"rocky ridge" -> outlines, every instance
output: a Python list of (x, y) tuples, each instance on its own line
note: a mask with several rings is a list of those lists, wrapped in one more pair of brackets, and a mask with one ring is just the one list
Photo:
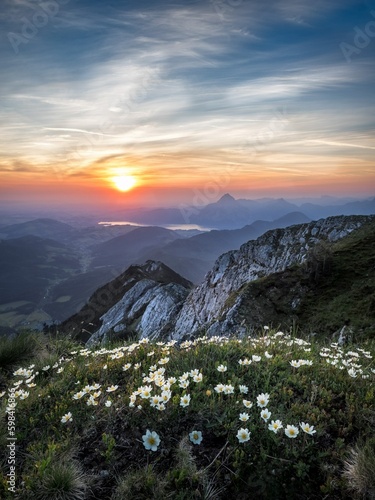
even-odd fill
[(314, 246), (320, 241), (334, 242), (344, 237), (370, 220), (372, 216), (335, 216), (305, 224), (291, 226), (287, 228), (271, 230), (255, 240), (248, 242), (241, 246), (239, 250), (227, 252), (218, 258), (213, 268), (206, 276), (204, 281), (191, 292), (184, 304), (178, 316), (172, 336), (174, 340), (181, 340), (187, 337), (193, 337), (203, 331), (209, 335), (227, 335), (231, 333), (241, 333), (245, 328), (236, 321), (238, 310), (241, 304), (241, 294), (238, 293), (245, 284), (274, 273), (282, 271), (293, 265), (303, 263)]
[[(375, 216), (336, 216), (308, 223), (290, 226), (284, 229), (272, 229), (255, 240), (248, 241), (237, 250), (228, 252), (220, 256), (201, 284), (194, 288), (191, 283), (160, 262), (149, 261), (144, 265), (132, 266), (119, 276), (93, 294), (86, 306), (62, 325), (62, 331), (70, 333), (91, 345), (105, 340), (112, 336), (123, 338), (134, 336), (138, 338), (185, 340), (202, 334), (213, 335), (244, 334), (253, 323), (257, 323), (269, 313), (274, 312), (277, 316), (282, 297), (288, 296), (288, 305), (284, 312), (285, 319), (296, 308), (305, 292), (298, 277), (293, 275), (281, 293), (278, 287), (277, 274), (306, 262), (319, 245), (328, 247), (371, 221), (375, 221)], [(260, 278), (275, 276), (275, 285), (263, 297), (261, 301), (257, 300), (257, 288), (249, 286), (258, 283)]]
[(130, 266), (126, 271), (106, 285), (97, 290), (90, 298), (88, 302), (78, 313), (62, 324), (62, 331), (68, 332), (85, 341), (90, 345), (107, 340), (112, 333), (117, 337), (126, 337), (133, 335), (138, 337), (163, 338), (171, 334), (177, 314), (181, 308), (193, 285), (188, 281), (160, 262), (148, 261), (144, 265)]

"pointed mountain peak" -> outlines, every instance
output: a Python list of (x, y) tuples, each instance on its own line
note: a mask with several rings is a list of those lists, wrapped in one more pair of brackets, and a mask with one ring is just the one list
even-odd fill
[(236, 202), (235, 198), (230, 195), (230, 194), (227, 193), (221, 197), (218, 201), (217, 203), (220, 204), (231, 204), (235, 202)]

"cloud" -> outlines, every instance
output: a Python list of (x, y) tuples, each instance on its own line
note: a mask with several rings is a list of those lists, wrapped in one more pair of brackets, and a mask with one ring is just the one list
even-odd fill
[[(18, 161), (31, 171), (47, 173), (50, 167), (68, 176), (101, 176), (105, 170), (122, 162), (134, 164), (144, 178), (203, 178), (229, 162), (239, 164), (241, 172), (284, 171), (290, 170), (301, 176), (316, 161), (319, 169), (325, 164), (330, 168), (348, 154), (367, 159), (373, 147), (372, 114), (368, 106), (373, 67), (367, 58), (358, 66), (346, 64), (335, 40), (325, 26), (339, 7), (333, 2), (298, 0), (277, 0), (266, 3), (254, 2), (228, 2), (224, 14), (214, 2), (127, 2), (127, 9), (115, 2), (111, 5), (97, 1), (65, 4), (59, 15), (22, 49), (17, 57), (10, 50), (6, 39), (1, 42), (4, 58), (1, 95), (5, 106), (0, 121), (4, 143), (2, 163)], [(31, 7), (29, 1), (8, 1), (0, 20), (7, 28)], [(348, 0), (339, 4), (342, 11), (355, 4)]]

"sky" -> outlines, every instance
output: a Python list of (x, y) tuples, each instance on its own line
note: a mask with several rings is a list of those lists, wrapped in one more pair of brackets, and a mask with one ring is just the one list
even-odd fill
[(259, 198), (267, 196), (288, 198), (325, 195), (367, 197), (375, 194), (375, 0), (352, 1), (308, 0), (161, 0), (111, 0), (3, 0), (0, 15), (0, 107), (0, 202), (14, 206), (116, 207), (165, 206), (215, 200), (228, 191), (235, 197)]

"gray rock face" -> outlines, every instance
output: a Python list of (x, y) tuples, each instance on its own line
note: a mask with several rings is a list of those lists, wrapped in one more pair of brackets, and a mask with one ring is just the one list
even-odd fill
[(146, 265), (137, 267), (142, 271), (137, 280), (133, 277), (123, 282), (126, 291), (121, 298), (112, 305), (100, 318), (101, 326), (88, 340), (87, 345), (91, 345), (107, 340), (109, 334), (113, 332), (119, 335), (124, 334), (136, 334), (138, 338), (146, 337), (153, 339), (167, 337), (173, 329), (176, 318), (191, 288), (191, 284), (179, 276), (161, 263), (149, 261)]
[(238, 333), (240, 325), (235, 323), (236, 312), (241, 300), (237, 293), (245, 284), (276, 272), (282, 271), (295, 264), (299, 264), (305, 261), (309, 251), (320, 241), (336, 241), (358, 228), (370, 219), (365, 216), (337, 216), (301, 225), (291, 226), (285, 229), (278, 229), (269, 231), (256, 240), (248, 242), (241, 246), (239, 250), (226, 253), (219, 257), (213, 268), (206, 276), (204, 281), (190, 293), (178, 316), (174, 330), (171, 338), (178, 340), (195, 335), (200, 331), (205, 330), (208, 335), (221, 335), (231, 333), (235, 328)]

